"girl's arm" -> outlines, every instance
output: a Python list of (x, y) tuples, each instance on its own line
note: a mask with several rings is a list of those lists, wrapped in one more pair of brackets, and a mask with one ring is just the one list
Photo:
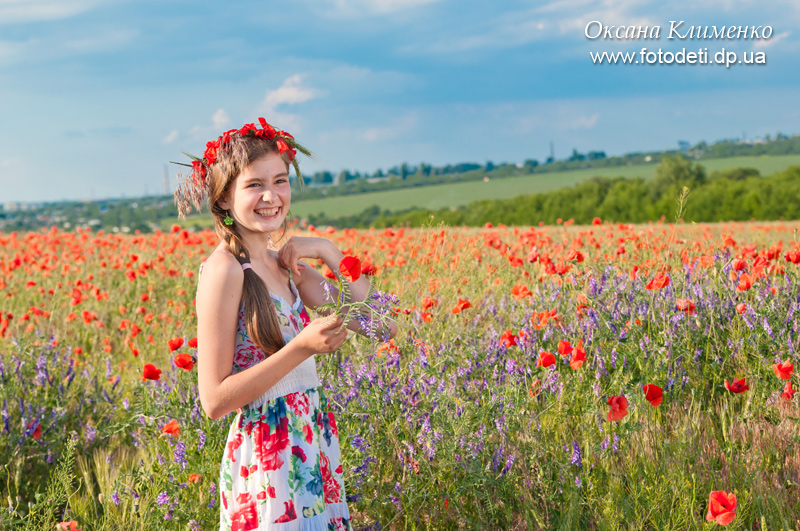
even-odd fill
[[(330, 351), (319, 341), (292, 340), (282, 348), (256, 365), (236, 374), (231, 374), (232, 370), (243, 284), (243, 272), (239, 263), (235, 258), (223, 253), (218, 253), (207, 260), (200, 278), (196, 302), (198, 325), (198, 384), (200, 400), (204, 410), (209, 417), (216, 419), (246, 405), (262, 395), (299, 364), (316, 352)], [(318, 331), (317, 340), (322, 336), (331, 338), (331, 346), (341, 339), (333, 334), (333, 326), (326, 326), (315, 320), (313, 328), (305, 336)], [(326, 335), (329, 327), (331, 334)]]
[[(296, 277), (296, 285), (305, 306), (325, 316), (330, 314), (330, 310), (317, 311), (317, 307), (332, 301), (327, 298), (323, 284), (328, 282), (316, 269), (298, 259), (297, 263), (303, 267), (298, 267), (300, 275)], [(351, 294), (354, 301), (364, 301), (370, 286), (369, 280), (363, 275), (356, 282), (350, 283)], [(323, 259), (328, 267), (337, 274), (339, 263), (345, 255), (331, 243), (332, 250), (324, 255)], [(351, 319), (345, 326), (355, 332), (366, 336), (366, 332), (358, 321)], [(388, 326), (388, 331), (391, 337), (395, 336), (398, 330), (396, 323), (390, 322)], [(338, 296), (338, 288), (330, 282), (331, 294), (335, 301)], [(378, 329), (378, 338), (384, 330)]]

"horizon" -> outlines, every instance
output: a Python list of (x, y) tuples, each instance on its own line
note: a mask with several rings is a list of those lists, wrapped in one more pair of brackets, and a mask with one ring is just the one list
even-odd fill
[[(0, 155), (0, 202), (38, 203), (150, 196), (163, 190), (164, 164), (173, 189), (178, 170), (167, 162), (182, 160), (181, 152), (199, 153), (224, 130), (256, 121), (259, 115), (295, 136), (317, 154), (317, 160), (303, 160), (304, 173), (349, 171), (368, 173), (406, 163), (440, 166), (466, 161), (518, 162), (547, 159), (553, 141), (557, 160), (577, 152), (604, 151), (608, 156), (675, 149), (679, 140), (696, 143), (797, 133), (800, 71), (795, 64), (800, 41), (793, 30), (800, 21), (800, 6), (787, 0), (760, 7), (730, 0), (712, 8), (683, 0), (665, 6), (652, 0), (635, 0), (621, 4), (588, 0), (512, 1), (499, 6), (448, 0), (305, 0), (276, 9), (248, 0), (232, 6), (100, 0), (29, 0), (25, 3), (0, 1), (0, 70), (3, 74)], [(660, 48), (674, 52), (705, 48), (710, 53), (763, 54), (766, 65), (593, 64), (589, 54), (626, 52), (642, 58)], [(671, 21), (683, 20), (688, 27), (770, 27), (770, 37), (719, 39), (669, 38)], [(585, 30), (592, 21), (631, 28), (660, 27), (664, 34), (658, 39), (591, 39)]]
[[(119, 201), (139, 199), (163, 198), (172, 197), (173, 190), (166, 194), (162, 193), (154, 193), (147, 195), (126, 195), (123, 190), (122, 195), (97, 198), (86, 198), (60, 199), (45, 201), (0, 201), (0, 209), (9, 204), (20, 205), (38, 205), (55, 204), (63, 202), (94, 203), (108, 201)], [(723, 138), (713, 141), (701, 140), (697, 143), (705, 142), (709, 145), (725, 142), (746, 143), (752, 143), (757, 140), (763, 141), (768, 137), (775, 139), (770, 132), (762, 137), (748, 138), (735, 138), (731, 137)], [(622, 157), (635, 155), (655, 153), (664, 153), (672, 151), (680, 151), (680, 148), (666, 148), (661, 150), (637, 151), (632, 151), (616, 154), (605, 153), (606, 158)], [(497, 166), (504, 164), (514, 164), (518, 166), (525, 161), (504, 161), (496, 162), (489, 159), (482, 164), (490, 161)], [(452, 161), (433, 167), (470, 163), (481, 163), (476, 161)], [(800, 134), (788, 134), (782, 131), (776, 131), (775, 136), (782, 134), (792, 138)], [(314, 185), (309, 182), (305, 186), (314, 187), (334, 186), (332, 184), (322, 184)], [(389, 168), (396, 167), (404, 162), (401, 162), (389, 167), (375, 168), (387, 172)], [(568, 161), (568, 157), (563, 158), (556, 158), (554, 162)], [(290, 175), (294, 183), (297, 180), (293, 170)], [(429, 164), (425, 161), (415, 164), (409, 164), (412, 168), (419, 164)], [(547, 166), (548, 162), (538, 161), (540, 166)], [(701, 165), (704, 159), (693, 159)], [(590, 149), (586, 153), (599, 151)], [(316, 171), (330, 171), (323, 168)], [(344, 167), (341, 171), (350, 169)]]

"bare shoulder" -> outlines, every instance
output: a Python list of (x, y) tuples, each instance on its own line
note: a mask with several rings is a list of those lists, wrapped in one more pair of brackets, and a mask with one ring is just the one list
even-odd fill
[(198, 298), (207, 298), (202, 295), (216, 292), (218, 294), (236, 294), (241, 297), (242, 288), (244, 273), (237, 259), (230, 254), (225, 252), (215, 252), (208, 257), (204, 263), (203, 270), (199, 280)]

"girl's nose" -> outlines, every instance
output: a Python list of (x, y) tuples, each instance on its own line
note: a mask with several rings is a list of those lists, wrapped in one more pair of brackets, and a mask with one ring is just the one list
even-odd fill
[(272, 189), (268, 187), (266, 187), (262, 193), (262, 197), (265, 202), (271, 202), (275, 197), (275, 195)]

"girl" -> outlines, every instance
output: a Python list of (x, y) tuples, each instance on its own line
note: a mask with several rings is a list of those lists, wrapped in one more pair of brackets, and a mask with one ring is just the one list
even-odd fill
[[(300, 259), (321, 259), (335, 272), (344, 254), (327, 238), (291, 237), (277, 252), (272, 249), (271, 234), (281, 229), (282, 238), (291, 201), (288, 164), (292, 162), (302, 185), (295, 148), (307, 153), (288, 133), (277, 131), (260, 117), (261, 129), (252, 124), (227, 132), (207, 146), (203, 159), (194, 160), (192, 180), (180, 187), (175, 196), (182, 214), (191, 200), (196, 206), (205, 194), (221, 242), (201, 267), (196, 304), (198, 323), (198, 386), (201, 403), (207, 415), (214, 419), (236, 412), (229, 430), (220, 472), (220, 530), (352, 530), (345, 495), (337, 427), (316, 371), (314, 354), (335, 352), (348, 336), (341, 316), (309, 318), (306, 308), (315, 309), (326, 302), (323, 276)], [(364, 300), (370, 283), (362, 277), (350, 285), (353, 300)], [(345, 324), (348, 329), (366, 334), (355, 320)], [(388, 333), (393, 337), (397, 327), (391, 324)]]

